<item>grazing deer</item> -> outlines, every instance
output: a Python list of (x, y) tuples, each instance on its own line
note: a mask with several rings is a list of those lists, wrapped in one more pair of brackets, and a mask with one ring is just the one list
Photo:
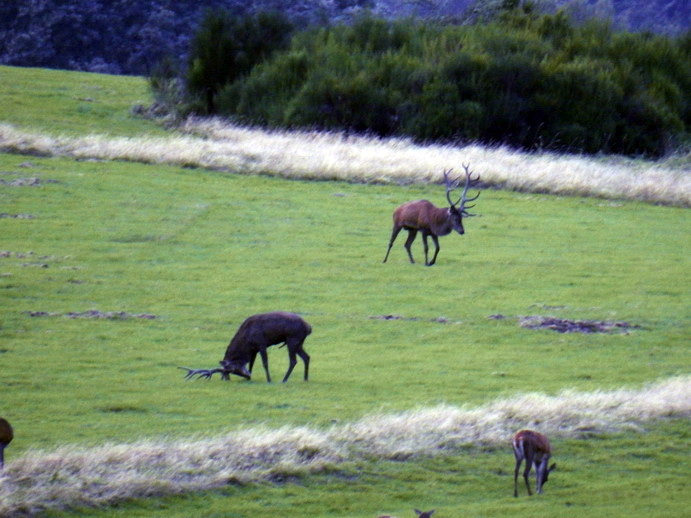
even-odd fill
[[(409, 233), (405, 245), (411, 263), (415, 263), (411, 250), (411, 246), (418, 232), (422, 233), (425, 256), (425, 265), (430, 266), (434, 265), (440, 248), (439, 246), (438, 237), (448, 235), (453, 229), (462, 235), (464, 231), (462, 220), (463, 216), (470, 217), (475, 215), (466, 211), (475, 205), (466, 206), (466, 203), (477, 199), (480, 193), (471, 198), (467, 198), (468, 188), (477, 184), (479, 177), (472, 178), (472, 174), (467, 165), (463, 164), (465, 171), (465, 185), (460, 198), (454, 203), (451, 198), (451, 192), (458, 187), (458, 181), (460, 177), (452, 181), (449, 177), (451, 170), (443, 172), (446, 191), (446, 196), (449, 203), (449, 208), (438, 208), (427, 200), (418, 200), (405, 203), (397, 208), (393, 214), (393, 228), (386, 255), (383, 261), (385, 264), (395, 240), (402, 229), (406, 229)], [(431, 237), (435, 247), (435, 252), (432, 260), (428, 262), (428, 237)]]
[(525, 460), (526, 464), (523, 475), (529, 495), (532, 495), (529, 480), (529, 474), (534, 463), (536, 472), (536, 490), (538, 494), (542, 492), (542, 487), (547, 481), (550, 472), (556, 468), (556, 464), (552, 464), (548, 469), (548, 463), (551, 456), (551, 447), (547, 437), (537, 432), (529, 430), (523, 430), (516, 433), (513, 438), (512, 444), (516, 462), (514, 477), (514, 497), (518, 497), (518, 476), (520, 467), (523, 460)]
[(0, 469), (3, 469), (4, 463), (4, 451), (5, 447), (9, 445), (14, 438), (12, 426), (10, 424), (6, 419), (0, 417)]
[(267, 347), (277, 344), (283, 344), (287, 346), (289, 357), (289, 367), (282, 381), (287, 381), (297, 362), (296, 356), (300, 356), (305, 366), (304, 375), (304, 380), (308, 381), (308, 373), (310, 356), (303, 350), (303, 344), (306, 338), (312, 331), (311, 326), (299, 316), (293, 313), (281, 312), (272, 312), (250, 316), (244, 321), (228, 345), (224, 358), (220, 363), (221, 368), (209, 369), (192, 369), (185, 367), (180, 367), (188, 371), (184, 379), (190, 379), (196, 376), (210, 379), (214, 373), (220, 373), (222, 379), (228, 380), (231, 373), (249, 380), (257, 354), (261, 356), (268, 383), (271, 381), (268, 365)]

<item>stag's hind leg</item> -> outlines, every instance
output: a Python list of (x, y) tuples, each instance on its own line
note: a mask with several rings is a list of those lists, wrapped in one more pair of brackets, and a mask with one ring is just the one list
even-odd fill
[(394, 225), (392, 232), (392, 233), (386, 254), (383, 263), (386, 263), (391, 249), (393, 245), (395, 240), (402, 229), (402, 227), (398, 227), (397, 225)]
[(285, 383), (288, 379), (297, 363), (296, 355), (301, 357), (305, 367), (304, 376), (304, 380), (308, 382), (308, 376), (310, 356), (303, 349), (304, 338), (298, 341), (291, 341), (287, 342), (287, 346), (289, 355), (289, 367), (284, 377), (283, 382)]
[(412, 228), (408, 228), (408, 237), (404, 245), (406, 249), (411, 263), (414, 264), (415, 262), (411, 250), (411, 246), (415, 239), (418, 231)]

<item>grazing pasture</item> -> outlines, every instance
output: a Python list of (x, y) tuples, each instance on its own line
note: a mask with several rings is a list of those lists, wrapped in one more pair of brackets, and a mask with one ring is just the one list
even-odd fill
[[(400, 184), (294, 180), (197, 167), (110, 159), (53, 148), (29, 156), (0, 138), (6, 152), (0, 155), (0, 414), (12, 423), (15, 439), (5, 452), (6, 471), (0, 477), (0, 507), (29, 496), (29, 487), (11, 477), (30, 465), (41, 471), (42, 462), (99, 451), (106, 456), (151, 444), (153, 452), (201, 443), (234, 434), (285, 441), (304, 428), (314, 440), (301, 450), (303, 456), (318, 455), (322, 443), (351, 440), (353, 427), (368, 425), (395, 439), (393, 455), (357, 441), (314, 470), (275, 464), (253, 451), (260, 478), (232, 480), (197, 494), (144, 483), (121, 504), (88, 514), (119, 515), (329, 516), (334, 517), (414, 516), (413, 509), (436, 509), (435, 516), (582, 516), (681, 515), (688, 505), (689, 273), (690, 265), (688, 209), (624, 199), (567, 196), (485, 189), (463, 234), (445, 237), (443, 260), (431, 268), (410, 264), (399, 242), (383, 265), (393, 210), (404, 201), (422, 198), (444, 204), (443, 187), (414, 179)], [(133, 78), (93, 76), (111, 94), (102, 112), (70, 110), (62, 127), (50, 129), (51, 106), (69, 106), (75, 91), (88, 86), (92, 76), (0, 68), (0, 94), (12, 87), (36, 122), (19, 110), (0, 107), (0, 121), (55, 142), (60, 131), (76, 139), (94, 131), (115, 135), (166, 138), (161, 130), (128, 114), (143, 92)], [(306, 346), (311, 357), (309, 382), (267, 383), (259, 371), (252, 381), (185, 381), (179, 365), (216, 366), (230, 337), (248, 315), (275, 310), (295, 311), (313, 326)], [(417, 439), (460, 411), (488, 420), (496, 403), (518, 399), (525, 410), (508, 412), (518, 428), (547, 426), (558, 465), (544, 495), (514, 499), (511, 438), (484, 440), (480, 433), (456, 441), (453, 430), (431, 442)], [(630, 420), (615, 411), (626, 407), (626, 398), (602, 403), (612, 422), (590, 417), (579, 423), (569, 413), (574, 394), (614, 394), (623, 387), (644, 395), (647, 384), (675, 377), (671, 389), (683, 402), (658, 413), (636, 407)], [(47, 507), (68, 515), (61, 505), (94, 505), (49, 492), (44, 502), (26, 504), (29, 511)], [(15, 88), (28, 75), (44, 78), (49, 100)], [(68, 494), (77, 495), (80, 482), (70, 469), (56, 469), (54, 481), (64, 481)], [(288, 368), (285, 351), (268, 350), (274, 378)], [(526, 322), (569, 322), (564, 333)], [(192, 476), (204, 461), (196, 456), (179, 480)], [(676, 167), (677, 190), (686, 183), (689, 171)], [(596, 322), (595, 332), (578, 332), (585, 322)], [(554, 407), (541, 407), (541, 398), (556, 396)], [(21, 484), (8, 496), (9, 481)], [(447, 411), (441, 419), (424, 412)], [(52, 73), (62, 82), (47, 86)]]

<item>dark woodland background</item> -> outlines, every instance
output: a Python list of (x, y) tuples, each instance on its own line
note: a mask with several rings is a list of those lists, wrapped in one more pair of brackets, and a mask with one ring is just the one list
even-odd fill
[[(282, 12), (298, 27), (347, 21), (363, 10), (368, 10), (372, 15), (390, 20), (414, 16), (434, 20), (443, 20), (458, 23), (471, 23), (512, 2), (504, 0), (260, 0), (253, 1), (222, 0), (3, 0), (0, 4), (0, 63), (8, 65), (44, 67), (116, 74), (148, 75), (163, 56), (174, 56), (184, 62), (190, 40), (207, 8), (224, 8), (236, 14), (273, 10)], [(635, 31), (649, 31), (660, 34), (678, 35), (688, 29), (691, 12), (688, 0), (536, 0), (535, 5), (544, 12), (552, 12), (564, 7), (574, 19), (583, 20), (593, 17), (613, 20), (614, 28)]]

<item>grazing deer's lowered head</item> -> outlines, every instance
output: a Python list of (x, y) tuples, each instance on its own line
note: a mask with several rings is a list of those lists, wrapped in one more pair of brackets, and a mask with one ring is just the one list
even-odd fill
[[(415, 262), (410, 248), (418, 232), (422, 233), (425, 256), (425, 265), (430, 266), (435, 264), (439, 249), (438, 237), (446, 235), (454, 230), (460, 234), (464, 234), (463, 217), (476, 216), (466, 211), (474, 206), (466, 203), (476, 200), (480, 193), (471, 198), (466, 197), (469, 187), (476, 185), (480, 177), (473, 178), (469, 166), (464, 164), (465, 174), (465, 185), (460, 198), (455, 203), (451, 197), (451, 192), (459, 186), (460, 177), (453, 180), (449, 177), (451, 170), (444, 172), (444, 180), (446, 188), (446, 196), (449, 203), (449, 208), (438, 208), (427, 200), (418, 200), (405, 203), (397, 208), (393, 214), (393, 229), (384, 261), (385, 264), (398, 233), (405, 228), (408, 232), (408, 237), (405, 243), (405, 247), (411, 263)], [(431, 237), (435, 247), (435, 253), (430, 262), (428, 258), (428, 237)]]
[(550, 472), (556, 468), (556, 464), (548, 465), (552, 453), (551, 446), (547, 438), (543, 435), (537, 432), (529, 430), (523, 430), (516, 433), (512, 440), (512, 445), (516, 461), (514, 477), (514, 497), (518, 497), (518, 475), (522, 461), (525, 460), (526, 464), (523, 475), (527, 489), (528, 494), (532, 496), (529, 480), (529, 474), (534, 464), (536, 472), (536, 489), (537, 493), (542, 493), (542, 487), (547, 481)]
[(243, 322), (227, 347), (224, 359), (220, 361), (221, 368), (209, 369), (192, 369), (185, 367), (180, 367), (188, 371), (185, 378), (190, 379), (195, 376), (209, 378), (215, 373), (220, 373), (222, 379), (228, 380), (231, 373), (249, 380), (257, 354), (261, 357), (268, 383), (271, 381), (268, 365), (267, 347), (277, 344), (283, 344), (287, 346), (289, 357), (289, 367), (282, 381), (287, 381), (297, 362), (296, 355), (302, 359), (305, 367), (304, 380), (308, 380), (309, 361), (311, 357), (303, 350), (303, 344), (306, 338), (312, 331), (311, 326), (297, 314), (284, 312), (271, 312), (250, 316)]
[(4, 450), (6, 446), (10, 444), (14, 437), (13, 429), (9, 422), (5, 418), (0, 417), (0, 469), (3, 469), (4, 463)]

